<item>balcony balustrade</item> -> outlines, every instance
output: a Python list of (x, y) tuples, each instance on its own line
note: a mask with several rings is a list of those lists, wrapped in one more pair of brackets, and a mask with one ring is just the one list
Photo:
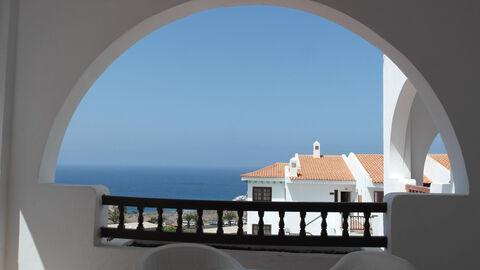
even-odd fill
[[(102, 200), (103, 205), (117, 206), (119, 210), (119, 223), (117, 227), (101, 227), (101, 237), (108, 238), (119, 238), (126, 239), (205, 243), (214, 244), (247, 245), (302, 246), (369, 247), (387, 247), (387, 236), (371, 236), (371, 230), (370, 219), (371, 213), (385, 213), (387, 209), (387, 203), (348, 203), (342, 202), (338, 203), (322, 202), (267, 202), (192, 200), (145, 198), (113, 196), (103, 195)], [(307, 235), (306, 230), (305, 215), (310, 212), (321, 213), (321, 235)], [(300, 219), (300, 230), (298, 235), (286, 235), (285, 230), (285, 222), (284, 218), (286, 212), (298, 212)], [(340, 213), (343, 218), (342, 235), (328, 235), (327, 230), (327, 217), (329, 213)], [(267, 211), (277, 212), (279, 219), (279, 229), (277, 234), (268, 235), (264, 233), (264, 213)], [(247, 234), (243, 229), (243, 214), (247, 211), (254, 211), (258, 213), (258, 232), (254, 234)], [(231, 211), (236, 212), (238, 217), (236, 234), (225, 234), (223, 228), (223, 211)], [(204, 210), (216, 210), (218, 218), (216, 233), (204, 233), (203, 214)], [(176, 231), (164, 231), (162, 215), (165, 209), (174, 209), (178, 214)], [(184, 210), (196, 210), (196, 232), (186, 232), (182, 230), (183, 221), (182, 214)], [(143, 213), (145, 208), (155, 208), (158, 214), (158, 226), (154, 229), (147, 229), (143, 227), (144, 220)], [(135, 207), (138, 212), (138, 225), (136, 229), (125, 228), (125, 211), (129, 207)], [(363, 235), (349, 235), (349, 223), (350, 213), (363, 213), (363, 218), (355, 221), (363, 229)]]

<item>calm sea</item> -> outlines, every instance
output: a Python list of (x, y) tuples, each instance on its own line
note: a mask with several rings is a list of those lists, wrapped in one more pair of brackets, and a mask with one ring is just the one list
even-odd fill
[(112, 195), (160, 198), (194, 199), (213, 200), (231, 200), (240, 195), (246, 195), (247, 184), (240, 181), (240, 174), (251, 171), (250, 169), (202, 168), (152, 167), (112, 167), (90, 166), (58, 166), (55, 179), (56, 183), (63, 184), (98, 185), (103, 185), (107, 187)]

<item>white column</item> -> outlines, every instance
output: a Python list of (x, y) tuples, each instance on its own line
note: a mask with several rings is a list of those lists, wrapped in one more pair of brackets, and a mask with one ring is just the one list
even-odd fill
[(416, 95), (412, 105), (412, 108), (410, 114), (410, 133), (406, 136), (410, 136), (411, 156), (411, 177), (416, 180), (416, 185), (423, 186), (423, 180), (425, 161), (430, 147), (438, 132), (426, 108), (419, 95)]
[(410, 166), (411, 168), (410, 151), (410, 136), (406, 136), (409, 132), (409, 117), (412, 104), (416, 94), (416, 90), (406, 77), (388, 57), (384, 56), (383, 77), (383, 120), (384, 164), (384, 190), (385, 194), (404, 191), (402, 188), (406, 182), (410, 183), (411, 175)]

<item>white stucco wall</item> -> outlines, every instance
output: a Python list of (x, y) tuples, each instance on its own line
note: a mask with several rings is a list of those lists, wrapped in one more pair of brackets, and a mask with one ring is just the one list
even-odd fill
[[(278, 184), (284, 179), (256, 179), (258, 180), (248, 179), (248, 200), (252, 200), (252, 187), (272, 187), (272, 201), (313, 202), (333, 202), (335, 197), (331, 193), (338, 189), (338, 198), (340, 201), (340, 191), (346, 191), (351, 192), (351, 201), (356, 201), (359, 189), (357, 181), (353, 182), (308, 180), (295, 180), (287, 181), (283, 187)], [(363, 202), (373, 202), (374, 195), (374, 191), (383, 191), (383, 185), (377, 184), (374, 185), (363, 167), (356, 167), (357, 171), (354, 176), (364, 177), (364, 179), (371, 182), (362, 189), (365, 195)], [(307, 213), (305, 220), (308, 225), (306, 228), (307, 234), (320, 235), (321, 229), (321, 222), (320, 213)], [(331, 235), (341, 235), (341, 215), (338, 213), (329, 213), (327, 217), (327, 232)], [(292, 213), (286, 212), (284, 219), (286, 232), (299, 233), (300, 227), (300, 218), (299, 213)], [(279, 229), (279, 217), (277, 212), (265, 212), (263, 220), (265, 225), (270, 225), (272, 229), (272, 234), (277, 234)], [(383, 235), (383, 214), (375, 213), (371, 223), (373, 231), (373, 235)], [(258, 224), (258, 212), (249, 211), (247, 214), (247, 233), (252, 233), (252, 224)], [(349, 157), (355, 158), (353, 154)], [(286, 195), (285, 200), (282, 194)], [(242, 178), (243, 182), (247, 179)], [(350, 163), (355, 160), (349, 160)]]
[[(8, 51), (8, 60), (0, 57), (0, 86), (5, 92), (2, 110), (7, 119), (2, 123), (6, 136), (2, 140), (2, 178), (6, 177), (5, 192), (0, 194), (2, 201), (8, 201), (0, 213), (0, 230), (7, 239), (0, 244), (5, 251), (4, 269), (41, 269), (40, 262), (45, 269), (130, 269), (139, 252), (137, 249), (95, 246), (95, 207), (99, 207), (98, 197), (92, 188), (76, 187), (59, 187), (43, 183), (53, 182), (58, 151), (67, 125), (76, 107), (84, 94), (107, 66), (127, 48), (145, 35), (161, 26), (195, 12), (224, 5), (272, 4), (301, 9), (323, 17), (345, 26), (381, 49), (403, 72), (418, 92), (443, 139), (452, 164), (452, 177), (455, 181), (455, 192), (465, 195), (438, 195), (392, 194), (388, 201), (389, 215), (385, 228), (389, 239), (389, 251), (409, 260), (419, 269), (473, 269), (476, 264), (475, 252), (480, 238), (475, 232), (480, 216), (477, 208), (480, 203), (480, 168), (478, 162), (480, 128), (471, 124), (479, 113), (478, 68), (480, 40), (478, 33), (480, 3), (474, 1), (462, 0), (458, 1), (440, 0), (436, 1), (394, 0), (374, 1), (368, 8), (363, 1), (305, 0), (292, 1), (280, 0), (249, 1), (244, 0), (215, 1), (211, 0), (129, 1), (87, 0), (83, 1), (61, 0), (26, 1), (1, 0), (1, 39), (5, 38), (5, 21), (14, 28), (1, 43), (1, 53)], [(27, 226), (30, 232), (19, 234)]]
[(353, 176), (356, 180), (355, 185), (356, 183), (356, 188), (357, 196), (360, 195), (362, 196), (362, 202), (373, 202), (373, 193), (369, 190), (374, 187), (371, 177), (362, 165), (354, 153), (349, 153), (348, 157), (344, 157), (344, 159), (351, 172)]
[[(332, 181), (310, 180), (292, 180), (291, 183), (287, 183), (287, 195), (286, 199), (289, 201), (298, 202), (334, 202), (334, 195), (329, 194), (338, 189), (338, 199), (340, 202), (340, 192), (343, 191), (351, 192), (351, 198), (356, 197), (355, 188), (355, 182), (347, 183), (336, 181), (333, 184)], [(329, 213), (327, 217), (327, 232), (332, 235), (341, 235), (340, 224), (341, 226), (341, 216), (337, 213)], [(286, 218), (285, 227), (289, 229), (291, 233), (298, 233), (300, 229), (300, 218), (298, 213), (286, 213)], [(321, 217), (306, 227), (306, 231), (314, 235), (320, 235), (321, 229)], [(307, 224), (311, 221), (320, 216), (320, 213), (307, 213), (305, 220)]]
[(340, 191), (345, 191), (352, 192), (351, 198), (354, 198), (355, 186), (355, 181), (335, 181), (313, 180), (293, 180), (289, 183), (287, 183), (286, 200), (296, 202), (300, 201), (305, 202), (313, 201), (326, 202), (334, 202), (334, 195), (329, 194), (337, 189), (339, 193), (338, 198), (340, 201)]
[[(316, 180), (304, 181), (292, 181), (284, 185), (283, 179), (271, 179), (257, 179), (256, 181), (252, 179), (248, 179), (248, 187), (247, 200), (252, 200), (252, 187), (272, 187), (272, 201), (332, 202), (334, 201), (334, 196), (329, 193), (338, 190), (338, 197), (340, 201), (340, 191), (350, 191), (352, 200), (356, 195), (354, 182), (347, 184), (343, 182), (321, 181)], [(284, 218), (286, 232), (299, 233), (300, 227), (300, 218), (299, 213), (291, 213), (287, 212)], [(339, 213), (329, 213), (327, 220), (328, 225), (327, 229), (329, 234), (336, 235), (341, 235), (340, 227), (341, 219)], [(277, 212), (265, 212), (263, 220), (265, 225), (271, 225), (273, 235), (277, 234), (279, 229), (279, 217)], [(247, 211), (247, 233), (252, 234), (252, 224), (258, 224), (258, 213), (253, 211)], [(319, 235), (321, 231), (321, 218), (316, 220), (307, 226), (307, 232), (315, 235)], [(321, 213), (307, 213), (305, 220), (308, 223), (318, 217)]]
[(284, 201), (285, 197), (285, 192), (284, 179), (282, 178), (242, 178), (242, 182), (243, 181), (247, 182), (247, 200), (252, 201), (253, 187), (271, 187), (272, 189), (272, 201)]
[[(329, 194), (338, 189), (338, 199), (340, 202), (340, 192), (343, 191), (351, 192), (351, 199), (355, 198), (355, 182), (346, 183), (339, 181), (306, 180), (305, 180), (292, 180), (291, 182), (286, 184), (287, 188), (286, 193), (286, 200), (296, 202), (334, 202), (334, 195)], [(332, 235), (340, 235), (341, 233), (340, 229), (341, 219), (340, 214), (336, 213), (329, 213), (327, 217), (327, 232)], [(285, 228), (288, 228), (291, 233), (298, 233), (300, 229), (300, 217), (298, 213), (286, 213), (285, 222)], [(306, 231), (314, 235), (320, 235), (321, 229), (321, 218), (319, 218), (306, 227)], [(307, 224), (311, 221), (320, 216), (320, 213), (307, 213), (305, 220)], [(278, 222), (278, 217), (274, 217), (277, 224)]]
[[(285, 191), (284, 178), (242, 178), (242, 181), (247, 181), (247, 200), (252, 202), (253, 194), (253, 187), (272, 187), (272, 201), (285, 201)], [(258, 224), (258, 213), (253, 211), (247, 211), (247, 233), (250, 234), (252, 233), (252, 224)], [(271, 224), (272, 213), (266, 212), (264, 216), (264, 224)], [(278, 223), (275, 228), (275, 232), (278, 232)], [(273, 226), (272, 229), (273, 232)]]
[(432, 182), (430, 186), (430, 193), (454, 193), (453, 181), (451, 181), (451, 174), (449, 170), (439, 163), (430, 157), (428, 155), (425, 161), (424, 173)]
[(450, 183), (451, 177), (450, 170), (449, 170), (435, 160), (429, 156), (427, 156), (425, 160), (424, 173), (428, 178), (432, 180), (432, 183), (446, 184)]

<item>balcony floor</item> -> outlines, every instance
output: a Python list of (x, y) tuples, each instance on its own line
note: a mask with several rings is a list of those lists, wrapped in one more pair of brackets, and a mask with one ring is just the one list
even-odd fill
[(235, 250), (230, 250), (224, 249), (223, 251), (231, 255), (241, 263), (246, 268), (253, 269), (276, 270), (299, 270), (297, 269), (307, 270), (311, 269), (320, 270), (328, 269), (336, 263), (344, 254), (307, 253), (276, 252), (272, 251), (257, 251)]

